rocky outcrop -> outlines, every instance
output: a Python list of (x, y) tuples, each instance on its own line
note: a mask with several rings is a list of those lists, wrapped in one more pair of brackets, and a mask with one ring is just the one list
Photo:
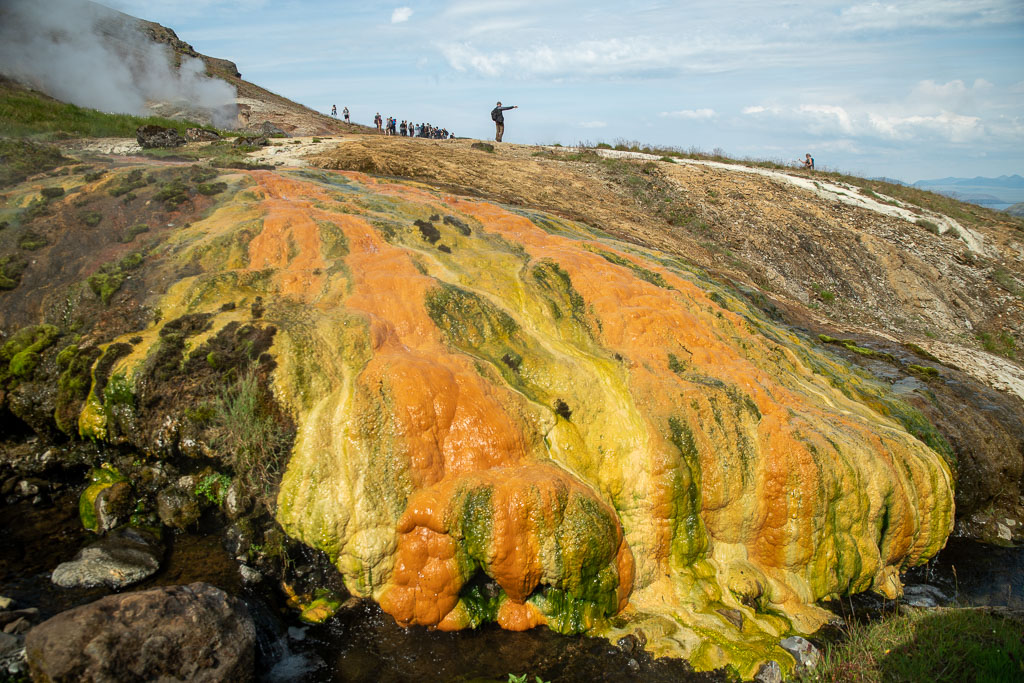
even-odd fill
[(194, 142), (201, 141), (214, 141), (222, 139), (217, 132), (211, 130), (198, 128), (190, 128), (186, 130), (186, 138), (190, 141)]
[(254, 675), (255, 627), (243, 602), (208, 584), (194, 583), (186, 586), (162, 587), (146, 591), (109, 596), (92, 603), (58, 614), (30, 631), (24, 643), (33, 680), (64, 682), (143, 680), (250, 681)]
[(188, 141), (179, 133), (176, 130), (155, 125), (145, 125), (138, 128), (136, 132), (136, 138), (140, 146), (146, 149), (168, 147), (177, 147), (185, 144)]

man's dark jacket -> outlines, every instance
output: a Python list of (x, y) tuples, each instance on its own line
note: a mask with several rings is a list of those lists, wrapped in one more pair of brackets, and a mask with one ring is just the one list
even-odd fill
[(501, 107), (496, 107), (491, 111), (492, 120), (498, 123), (504, 124), (503, 111), (508, 110), (515, 108), (514, 106), (505, 106)]

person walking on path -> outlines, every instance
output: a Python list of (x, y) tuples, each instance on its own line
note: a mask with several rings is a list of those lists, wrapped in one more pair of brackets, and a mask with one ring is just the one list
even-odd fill
[(803, 168), (810, 170), (814, 170), (815, 166), (814, 165), (814, 160), (810, 153), (807, 153), (804, 160), (799, 162), (803, 165)]
[(501, 143), (504, 130), (504, 121), (503, 112), (512, 109), (518, 108), (518, 106), (502, 106), (502, 104), (499, 100), (496, 107), (491, 111), (491, 117), (496, 125), (496, 135), (495, 140)]
[(343, 116), (344, 120), (347, 124), (350, 123), (350, 114), (349, 110), (346, 105), (343, 110)]
[(374, 118), (374, 122), (378, 133), (382, 133), (382, 124), (383, 120), (379, 112), (377, 112)]
[(331, 114), (332, 117), (337, 117), (337, 109), (336, 105), (332, 105)]

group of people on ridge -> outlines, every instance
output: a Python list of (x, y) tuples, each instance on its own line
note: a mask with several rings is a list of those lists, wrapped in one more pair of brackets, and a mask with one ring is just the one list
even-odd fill
[[(389, 135), (400, 135), (404, 137), (418, 137), (436, 139), (454, 139), (455, 135), (444, 128), (435, 127), (428, 123), (415, 124), (411, 121), (401, 121), (400, 125), (395, 117), (384, 119), (378, 111), (373, 119), (378, 133)], [(496, 127), (495, 140), (501, 143), (504, 131), (504, 112), (518, 107), (517, 105), (509, 106), (503, 106), (499, 100), (491, 113), (491, 117)], [(350, 114), (347, 105), (342, 112), (346, 123), (350, 123)], [(331, 115), (337, 117), (337, 106), (332, 104)]]
[(450, 133), (447, 129), (436, 127), (428, 123), (415, 124), (411, 121), (401, 121), (400, 125), (395, 117), (388, 117), (385, 122), (378, 111), (374, 118), (374, 123), (378, 132), (387, 135), (396, 135), (437, 139), (455, 139), (454, 133)]

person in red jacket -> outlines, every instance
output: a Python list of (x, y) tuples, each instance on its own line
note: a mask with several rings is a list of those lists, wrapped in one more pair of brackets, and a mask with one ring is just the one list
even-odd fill
[(491, 111), (491, 116), (496, 125), (496, 141), (501, 143), (504, 130), (504, 121), (503, 112), (507, 110), (518, 108), (518, 106), (502, 106), (502, 104), (499, 100), (496, 107)]

